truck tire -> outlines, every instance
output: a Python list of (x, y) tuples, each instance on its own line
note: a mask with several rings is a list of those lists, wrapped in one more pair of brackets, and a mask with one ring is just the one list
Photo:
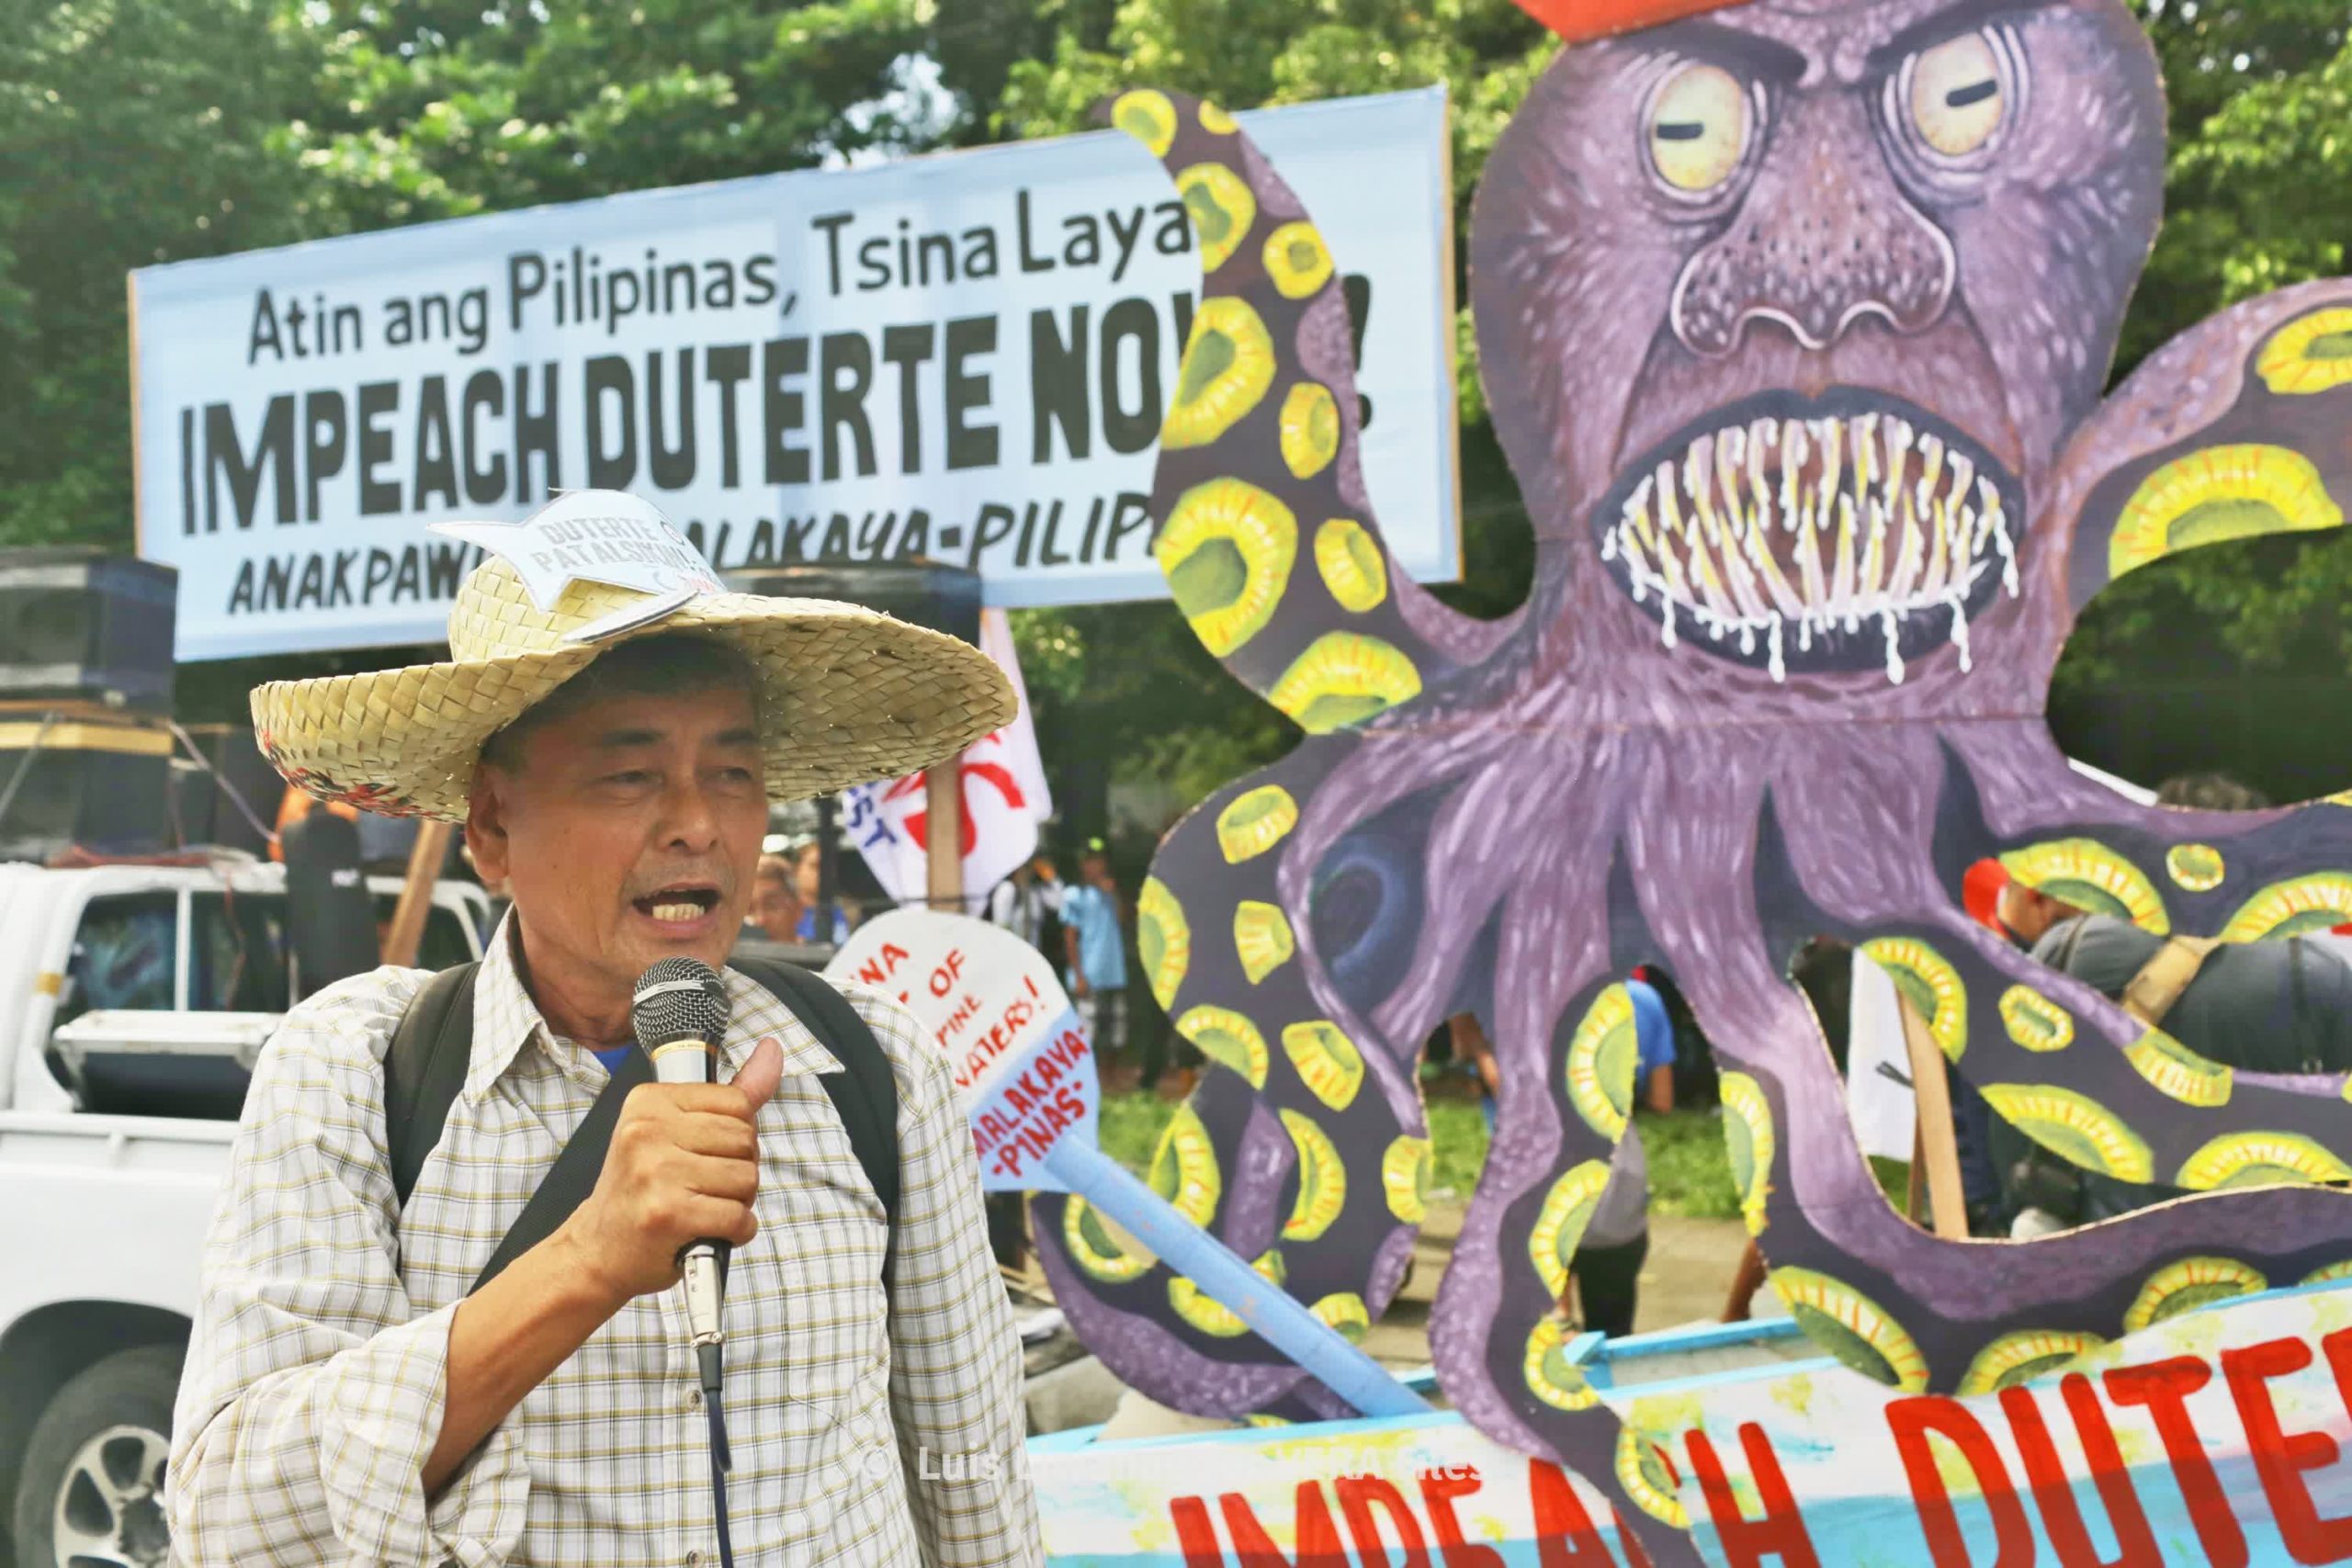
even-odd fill
[(168, 1535), (161, 1492), (185, 1348), (174, 1345), (151, 1345), (114, 1354), (92, 1365), (63, 1385), (32, 1429), (20, 1474), (13, 1516), (17, 1568), (159, 1568), (169, 1560)]

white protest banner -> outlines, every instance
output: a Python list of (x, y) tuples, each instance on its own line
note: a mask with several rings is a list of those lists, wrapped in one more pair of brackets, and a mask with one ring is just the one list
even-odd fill
[[(1130, 137), (1104, 132), (839, 172), (810, 171), (628, 195), (137, 270), (131, 279), (140, 552), (179, 570), (178, 655), (185, 660), (438, 640), (470, 549), (425, 532), (435, 522), (524, 517), (562, 488), (628, 489), (660, 505), (719, 571), (805, 560), (929, 558), (978, 569), (989, 604), (1020, 605), (1164, 597), (1148, 503), (1159, 428), (1201, 280), (1189, 220), (1166, 175)], [(1427, 581), (1458, 576), (1447, 111), (1436, 88), (1238, 116), (1312, 211), (1340, 267), (1359, 332), (1364, 475), (1401, 566)]]

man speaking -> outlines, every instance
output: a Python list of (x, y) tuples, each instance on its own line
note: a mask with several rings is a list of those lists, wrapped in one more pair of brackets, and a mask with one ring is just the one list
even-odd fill
[[(390, 966), (332, 987), (296, 1007), (259, 1056), (204, 1256), (202, 1296), (177, 1404), (166, 1495), (176, 1560), (198, 1568), (350, 1564), (773, 1565), (1038, 1563), (1042, 1558), (1024, 1452), (1020, 1349), (989, 1247), (972, 1148), (942, 1055), (903, 1007), (868, 992), (722, 968), (745, 919), (771, 800), (801, 798), (933, 764), (1012, 717), (1010, 684), (978, 649), (850, 605), (724, 593), (695, 550), (641, 500), (591, 491), (565, 495), (524, 524), (447, 526), (489, 553), (458, 592), (447, 663), (260, 687), (253, 702), (260, 743), (288, 779), (324, 798), (459, 821), (482, 874), (508, 882), (514, 904), (479, 967), (440, 976)], [(441, 1089), (386, 1123), (413, 1065), (445, 1058)]]

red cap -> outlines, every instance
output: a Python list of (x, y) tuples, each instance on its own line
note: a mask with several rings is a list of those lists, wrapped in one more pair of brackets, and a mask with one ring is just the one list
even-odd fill
[(1524, 11), (1568, 42), (1578, 42), (1646, 28), (1736, 4), (1739, 0), (1515, 0)]
[(1964, 910), (1971, 918), (1998, 931), (1997, 908), (2000, 894), (2009, 879), (2007, 873), (1997, 860), (1987, 858), (1973, 864), (1964, 875), (1962, 891)]

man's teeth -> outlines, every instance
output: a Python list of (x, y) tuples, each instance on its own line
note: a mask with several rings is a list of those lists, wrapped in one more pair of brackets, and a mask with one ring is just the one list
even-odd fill
[(1875, 412), (1788, 422), (1764, 417), (1702, 434), (1641, 479), (1602, 540), (1603, 560), (1623, 561), (1637, 603), (1659, 592), (1663, 639), (1671, 648), (1685, 635), (1679, 615), (1713, 642), (1733, 638), (1745, 653), (1763, 638), (1775, 682), (1785, 679), (1781, 633), (1793, 622), (1800, 649), (1809, 649), (1815, 631), (1855, 631), (1874, 621), (1885, 637), (1889, 680), (1905, 678), (1896, 646), (1902, 622), (1917, 610), (1944, 610), (1964, 671), (1971, 663), (1963, 605), (1972, 588), (1997, 561), (2006, 592), (2019, 592), (2015, 548), (1998, 491), (1965, 455), (1901, 418)]
[(684, 923), (699, 919), (706, 913), (705, 907), (699, 902), (685, 901), (682, 902), (654, 902), (650, 908), (650, 917), (659, 921)]

